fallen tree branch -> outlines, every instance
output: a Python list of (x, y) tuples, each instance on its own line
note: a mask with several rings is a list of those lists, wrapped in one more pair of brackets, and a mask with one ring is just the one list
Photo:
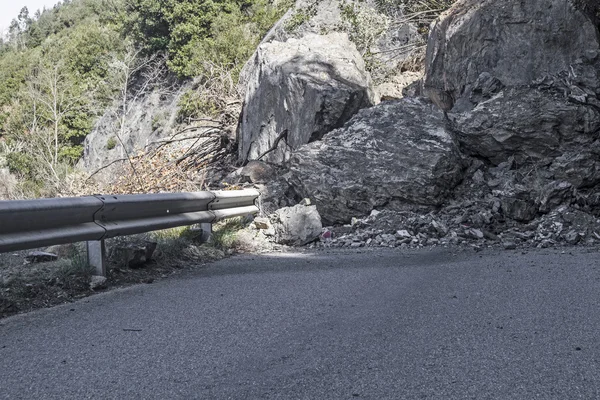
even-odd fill
[(113, 165), (118, 162), (121, 162), (128, 161), (128, 158), (120, 158), (122, 159), (118, 159), (114, 160), (108, 164), (105, 165), (101, 167), (95, 171), (90, 175), (88, 177), (85, 181), (86, 183), (94, 176), (103, 170)]
[(278, 147), (280, 141), (285, 137), (287, 142), (287, 139), (288, 129), (286, 128), (278, 135), (273, 144), (270, 148), (259, 157), (258, 156), (257, 160), (260, 160), (269, 153), (276, 150)]

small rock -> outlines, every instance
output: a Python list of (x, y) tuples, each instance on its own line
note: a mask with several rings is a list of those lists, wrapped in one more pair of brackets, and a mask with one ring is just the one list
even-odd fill
[(157, 243), (148, 241), (144, 244), (129, 244), (116, 247), (114, 251), (114, 256), (118, 265), (122, 266), (126, 266), (133, 269), (142, 267), (151, 259), (153, 254), (157, 247)]
[(496, 199), (496, 200), (493, 201), (492, 206), (492, 212), (494, 213), (498, 213), (501, 207), (501, 205), (500, 201)]
[(434, 219), (431, 223), (431, 225), (438, 234), (443, 237), (444, 236), (446, 236), (448, 232), (448, 227), (444, 224), (435, 220)]
[(482, 231), (478, 229), (471, 229), (469, 232), (471, 236), (477, 239), (483, 239), (484, 237), (484, 235)]
[(501, 207), (503, 211), (506, 216), (517, 221), (523, 222), (527, 222), (533, 220), (538, 210), (534, 202), (520, 199), (516, 198), (510, 198), (508, 197), (503, 199), (501, 203)]
[(104, 289), (107, 287), (106, 282), (107, 282), (107, 278), (103, 276), (96, 276), (96, 275), (91, 277), (90, 285), (90, 289), (93, 290), (99, 290)]
[(380, 211), (373, 209), (370, 214), (370, 217), (377, 217), (380, 213), (381, 215), (381, 211)]
[(319, 238), (322, 233), (322, 225), (320, 216), (315, 205), (309, 206), (298, 205), (294, 207), (285, 207), (278, 210), (270, 216), (271, 222), (274, 228), (275, 236), (275, 241), (280, 244), (300, 246), (307, 244)]
[(382, 241), (388, 243), (395, 242), (396, 238), (394, 235), (388, 234), (383, 234), (382, 236), (381, 234), (382, 240)]
[(256, 228), (257, 229), (262, 230), (266, 230), (270, 228), (271, 226), (270, 221), (266, 218), (260, 217), (258, 217), (254, 219), (254, 225)]
[(565, 235), (564, 236), (565, 241), (570, 244), (573, 245), (577, 244), (580, 240), (580, 236), (576, 231), (572, 230)]
[(60, 244), (62, 245), (57, 245), (51, 246), (45, 249), (45, 252), (55, 254), (59, 257), (67, 257), (75, 253), (76, 249), (74, 244)]
[(477, 170), (474, 174), (473, 177), (473, 181), (476, 183), (483, 183), (485, 180), (483, 172), (481, 170)]
[(484, 230), (483, 233), (485, 238), (489, 240), (496, 241), (500, 240), (498, 236), (490, 231)]
[(396, 233), (396, 237), (399, 238), (410, 238), (413, 236), (406, 230), (398, 230)]
[(503, 242), (503, 245), (504, 249), (508, 250), (512, 250), (516, 249), (517, 246), (516, 245), (514, 242)]
[(537, 247), (540, 248), (546, 248), (553, 247), (555, 243), (551, 240), (544, 240), (540, 242)]
[(58, 259), (57, 255), (52, 253), (37, 251), (33, 251), (28, 254), (25, 258), (25, 260), (29, 263), (38, 263), (54, 261)]

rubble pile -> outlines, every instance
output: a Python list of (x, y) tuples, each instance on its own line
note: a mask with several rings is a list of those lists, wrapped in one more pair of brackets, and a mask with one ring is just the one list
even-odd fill
[[(515, 187), (520, 185), (508, 179), (498, 180), (497, 175), (523, 174), (522, 170), (502, 170), (507, 164), (499, 167), (477, 169), (470, 178), (457, 187), (454, 197), (437, 210), (427, 212), (415, 211), (373, 210), (369, 216), (361, 218), (352, 218), (350, 224), (325, 227), (319, 241), (312, 245), (319, 247), (392, 247), (411, 248), (429, 246), (468, 246), (476, 248), (495, 246), (507, 249), (526, 248), (544, 248), (571, 245), (600, 245), (600, 219), (594, 212), (594, 207), (590, 198), (596, 198), (595, 194), (580, 193), (562, 182), (552, 182), (545, 185), (557, 188), (560, 195), (550, 196), (531, 191), (527, 193), (537, 199), (510, 197), (515, 195)], [(503, 182), (498, 187), (497, 182)]]

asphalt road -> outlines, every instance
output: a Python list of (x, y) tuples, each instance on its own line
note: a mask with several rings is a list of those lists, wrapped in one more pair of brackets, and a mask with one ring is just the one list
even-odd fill
[(0, 320), (0, 399), (450, 399), (600, 399), (600, 258), (596, 250), (571, 249), (561, 250), (461, 252), (455, 255), (449, 250), (337, 252), (234, 257), (178, 278), (98, 295), (76, 303)]

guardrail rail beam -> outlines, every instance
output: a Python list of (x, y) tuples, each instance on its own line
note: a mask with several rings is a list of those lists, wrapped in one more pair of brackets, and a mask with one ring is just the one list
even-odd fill
[(14, 251), (67, 243), (86, 242), (88, 264), (94, 267), (96, 274), (106, 276), (105, 239), (188, 225), (201, 224), (202, 240), (207, 241), (212, 231), (212, 224), (222, 219), (253, 214), (259, 211), (255, 203), (259, 195), (258, 191), (251, 189), (244, 190), (204, 192), (97, 196), (10, 201), (0, 201), (0, 252)]

